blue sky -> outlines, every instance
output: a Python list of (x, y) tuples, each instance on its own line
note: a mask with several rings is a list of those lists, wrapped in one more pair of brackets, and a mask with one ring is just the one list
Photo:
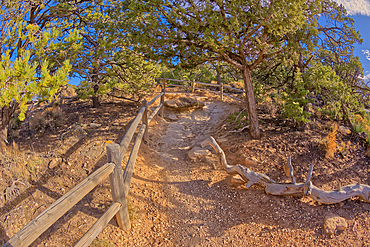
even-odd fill
[(335, 0), (337, 3), (342, 4), (346, 8), (348, 13), (355, 21), (355, 26), (356, 30), (360, 32), (361, 37), (363, 41), (362, 45), (355, 45), (355, 55), (357, 55), (362, 63), (364, 70), (365, 81), (368, 82), (370, 81), (370, 21), (370, 0)]

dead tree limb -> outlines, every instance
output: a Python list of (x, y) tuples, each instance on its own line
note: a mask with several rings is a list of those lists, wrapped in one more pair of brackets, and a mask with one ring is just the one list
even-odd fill
[(250, 188), (253, 184), (258, 184), (264, 187), (266, 193), (274, 195), (290, 195), (307, 196), (318, 202), (325, 204), (333, 204), (341, 202), (355, 196), (359, 197), (365, 201), (370, 203), (370, 186), (358, 183), (349, 185), (342, 187), (340, 184), (336, 190), (325, 191), (313, 185), (311, 181), (313, 169), (313, 165), (312, 163), (305, 183), (296, 183), (293, 173), (293, 167), (290, 162), (283, 167), (286, 174), (291, 179), (291, 183), (277, 183), (266, 175), (256, 172), (254, 172), (247, 168), (240, 165), (228, 165), (225, 154), (213, 137), (210, 137), (201, 143), (201, 146), (204, 147), (208, 145), (212, 146), (219, 156), (223, 166), (230, 175), (239, 174), (246, 183), (246, 189)]
[(290, 177), (292, 185), (293, 184), (297, 183), (296, 182), (294, 175), (293, 165), (292, 167), (291, 162), (291, 158), (289, 155), (288, 163), (286, 163), (283, 167), (283, 169), (287, 177)]

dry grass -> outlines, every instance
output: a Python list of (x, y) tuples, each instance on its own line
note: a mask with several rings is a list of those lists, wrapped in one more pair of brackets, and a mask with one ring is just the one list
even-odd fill
[(29, 173), (27, 171), (27, 167), (26, 169), (27, 164), (25, 155), (21, 152), (19, 150), (18, 145), (14, 142), (9, 146), (7, 146), (3, 143), (1, 143), (0, 148), (1, 153), (0, 158), (1, 169), (5, 169), (9, 172), (5, 172), (11, 174), (13, 178), (18, 179), (26, 179), (26, 181), (29, 177)]
[(91, 247), (114, 247), (117, 246), (113, 244), (108, 240), (100, 239), (96, 239), (91, 243)]
[(17, 144), (14, 141), (11, 145), (7, 146), (3, 143), (0, 143), (0, 171), (2, 176), (0, 178), (0, 206), (8, 201), (13, 199), (19, 195), (22, 190), (26, 189), (29, 185), (29, 180), (36, 178), (36, 172), (37, 168), (35, 164), (41, 159), (36, 155), (28, 155), (20, 151)]

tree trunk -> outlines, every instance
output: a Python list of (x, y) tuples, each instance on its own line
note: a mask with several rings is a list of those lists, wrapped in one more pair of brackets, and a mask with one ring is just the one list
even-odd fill
[(94, 87), (94, 94), (92, 98), (93, 102), (93, 107), (95, 108), (99, 108), (100, 106), (99, 98), (98, 97), (97, 93), (99, 89), (99, 85), (97, 84), (95, 84)]
[(250, 69), (245, 67), (242, 71), (242, 72), (244, 83), (246, 94), (246, 98), (248, 111), (250, 127), (250, 132), (251, 136), (255, 139), (259, 139), (260, 137), (259, 123), (258, 122), (257, 110), (253, 88), (251, 73)]
[(8, 132), (8, 127), (11, 117), (14, 112), (11, 108), (5, 106), (1, 108), (0, 109), (0, 141), (4, 141), (7, 142)]
[(221, 85), (221, 75), (220, 66), (218, 65), (216, 66), (217, 80), (217, 84), (220, 85)]
[(100, 107), (100, 103), (98, 97), (97, 96), (93, 96), (92, 98), (93, 104), (93, 108), (99, 108)]

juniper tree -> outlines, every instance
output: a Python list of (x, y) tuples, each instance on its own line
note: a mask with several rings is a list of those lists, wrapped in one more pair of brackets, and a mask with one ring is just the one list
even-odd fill
[[(70, 1), (65, 3), (71, 14), (68, 19), (68, 24), (79, 30), (79, 34), (82, 38), (78, 42), (81, 48), (73, 54), (69, 54), (72, 67), (72, 75), (83, 79), (77, 90), (82, 98), (92, 97), (93, 107), (100, 107), (99, 97), (108, 94), (115, 88), (123, 91), (128, 94), (140, 95), (143, 90), (149, 87), (145, 84), (152, 82), (159, 72), (159, 67), (155, 64), (145, 60), (140, 53), (134, 52), (126, 48), (130, 45), (122, 39), (118, 39), (112, 32), (112, 27), (118, 21), (112, 13), (114, 6), (112, 1), (108, 0), (88, 0), (78, 2)], [(122, 1), (114, 1), (117, 5), (123, 3)]]
[[(12, 1), (2, 1), (0, 5), (0, 51), (1, 55), (0, 64), (0, 140), (7, 140), (7, 131), (9, 122), (16, 110), (20, 109), (19, 120), (24, 120), (27, 109), (27, 102), (34, 99), (39, 99), (46, 100), (51, 98), (57, 91), (61, 85), (67, 83), (70, 66), (68, 60), (63, 59), (63, 54), (59, 54), (60, 58), (59, 63), (50, 60), (42, 55), (44, 51), (49, 50), (49, 51), (58, 50), (61, 42), (64, 41), (69, 44), (73, 44), (78, 38), (76, 33), (68, 37), (63, 34), (62, 29), (63, 24), (59, 19), (57, 12), (59, 3), (51, 0), (40, 0), (28, 1), (14, 0)], [(68, 45), (66, 49), (74, 49), (74, 45)]]
[[(358, 58), (353, 55), (355, 42), (362, 43), (359, 33), (353, 27), (354, 20), (348, 16), (345, 9), (341, 6), (331, 1), (321, 1), (320, 20), (307, 28), (312, 34), (305, 42), (301, 42), (300, 47), (299, 59), (290, 65), (282, 62), (282, 58), (275, 57), (268, 59), (261, 63), (253, 75), (256, 80), (261, 85), (264, 92), (274, 90), (278, 92), (275, 96), (283, 96), (281, 102), (283, 117), (292, 118), (298, 122), (308, 122), (310, 116), (307, 105), (309, 103), (313, 103), (313, 99), (318, 99), (322, 107), (319, 109), (333, 118), (348, 117), (349, 111), (355, 111), (360, 109), (363, 105), (364, 100), (368, 97), (370, 89), (361, 78), (363, 70)], [(310, 45), (312, 49), (307, 49)]]
[[(176, 1), (166, 0), (150, 0), (143, 2), (132, 1), (120, 9), (122, 17), (122, 27), (131, 32), (132, 40), (145, 45), (143, 51), (149, 57), (165, 63), (175, 64), (180, 67), (191, 67), (209, 61), (225, 61), (240, 71), (244, 82), (250, 125), (250, 133), (253, 138), (259, 138), (260, 135), (252, 77), (252, 73), (261, 63), (270, 59), (281, 63), (285, 67), (290, 67), (298, 63), (301, 57), (307, 58), (306, 62), (310, 61), (310, 56), (316, 48), (320, 32), (329, 32), (334, 29), (319, 29), (318, 19), (325, 9), (325, 5), (338, 7), (333, 1), (303, 0), (294, 1), (286, 0), (273, 1), (269, 0), (236, 0), (232, 1), (216, 0), (203, 0), (199, 1), (187, 0)], [(328, 18), (335, 18), (333, 15)]]
[(252, 72), (262, 61), (277, 54), (292, 52), (297, 46), (297, 38), (292, 38), (292, 34), (310, 24), (314, 15), (320, 11), (318, 1), (306, 1), (302, 0), (294, 1), (282, 0), (278, 1), (242, 0), (230, 1), (212, 0), (199, 1), (185, 0), (181, 1), (151, 0), (144, 3), (132, 1), (127, 15), (137, 19), (133, 22), (132, 37), (138, 42), (147, 44), (147, 55), (163, 62), (175, 62), (182, 67), (187, 67), (210, 61), (218, 60), (227, 62), (239, 70), (244, 81), (250, 126), (250, 133), (253, 138), (260, 138), (260, 133), (255, 98), (252, 81)]

